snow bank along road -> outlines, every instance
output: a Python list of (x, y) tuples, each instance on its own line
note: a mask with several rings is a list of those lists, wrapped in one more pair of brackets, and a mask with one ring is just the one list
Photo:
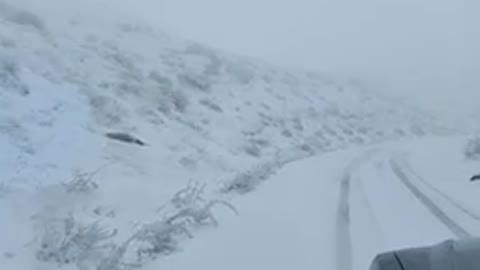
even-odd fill
[(367, 149), (363, 148), (314, 158), (288, 165), (256, 192), (246, 196), (237, 198), (235, 202), (241, 213), (240, 217), (232, 217), (227, 213), (220, 217), (223, 221), (220, 228), (201, 235), (182, 252), (159, 261), (165, 269), (251, 269), (314, 269), (353, 270), (368, 269), (371, 260), (378, 252), (412, 246), (433, 244), (447, 239), (472, 237), (480, 234), (478, 214), (467, 209), (418, 175), (408, 163), (408, 159), (392, 151)]

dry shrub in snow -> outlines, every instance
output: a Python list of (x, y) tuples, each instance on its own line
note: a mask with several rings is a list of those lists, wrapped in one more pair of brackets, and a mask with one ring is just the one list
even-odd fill
[(83, 173), (77, 172), (74, 176), (74, 177), (71, 181), (62, 183), (62, 185), (67, 193), (84, 193), (93, 191), (99, 188), (99, 185), (95, 182), (94, 177), (100, 170), (95, 171), (87, 173)]
[(198, 90), (204, 92), (209, 92), (211, 87), (210, 83), (207, 78), (204, 77), (200, 75), (188, 74), (182, 74), (177, 76), (178, 81), (185, 86), (189, 88)]
[(162, 96), (158, 105), (158, 110), (164, 114), (168, 114), (172, 112), (172, 111), (176, 111), (182, 113), (186, 111), (189, 104), (190, 103), (188, 97), (181, 91), (167, 88), (162, 90)]
[(170, 201), (168, 205), (159, 209), (166, 211), (169, 205), (171, 207), (171, 213), (165, 216), (160, 220), (149, 223), (140, 228), (129, 241), (129, 245), (134, 251), (137, 257), (136, 263), (141, 264), (146, 261), (155, 259), (159, 256), (163, 256), (168, 255), (178, 250), (180, 242), (185, 239), (193, 238), (192, 230), (201, 225), (219, 225), (213, 214), (213, 208), (216, 206), (223, 206), (230, 210), (236, 214), (238, 213), (234, 206), (225, 201), (217, 200), (208, 200), (204, 198), (204, 191), (206, 186), (195, 183), (190, 183), (187, 187), (176, 193)]
[[(90, 222), (81, 222), (71, 214), (64, 218), (52, 218), (42, 215), (34, 216), (40, 228), (40, 235), (37, 242), (36, 256), (39, 261), (54, 263), (60, 265), (76, 265), (79, 270), (125, 270), (136, 269), (162, 256), (167, 256), (179, 250), (182, 242), (193, 237), (193, 231), (198, 229), (202, 226), (216, 226), (218, 223), (213, 213), (213, 209), (218, 206), (222, 206), (236, 214), (238, 213), (234, 206), (223, 200), (209, 200), (204, 197), (205, 186), (197, 183), (190, 183), (187, 187), (176, 193), (165, 207), (161, 208), (163, 216), (146, 223), (134, 231), (131, 235), (120, 242), (114, 243), (114, 237), (118, 239), (116, 229), (110, 230), (100, 225), (100, 221)], [(83, 176), (79, 182), (88, 183), (91, 177)], [(83, 185), (80, 185), (80, 190), (83, 191)]]
[(120, 125), (124, 119), (128, 118), (128, 112), (124, 106), (116, 100), (107, 96), (98, 95), (91, 93), (87, 96), (89, 96), (89, 103), (92, 109), (95, 119), (99, 124), (104, 125), (108, 127)]
[(30, 92), (27, 86), (23, 83), (19, 77), (19, 69), (18, 65), (15, 60), (11, 57), (1, 54), (0, 55), (0, 88), (4, 88), (7, 90), (15, 91), (17, 93), (23, 96), (27, 96)]
[(42, 232), (38, 250), (37, 248), (36, 256), (38, 260), (46, 262), (54, 262), (60, 265), (71, 264), (73, 263), (79, 265), (86, 263), (88, 261), (95, 261), (102, 257), (102, 254), (111, 250), (114, 246), (109, 242), (117, 234), (117, 230), (109, 230), (96, 222), (88, 224), (83, 224), (76, 219), (70, 214), (67, 218), (61, 219), (49, 218), (45, 219), (41, 217), (39, 219)]
[(170, 220), (186, 219), (189, 223), (198, 224), (202, 224), (206, 222), (210, 222), (216, 226), (218, 223), (213, 215), (212, 208), (215, 206), (222, 205), (228, 208), (237, 215), (238, 213), (234, 206), (225, 201), (217, 200), (206, 200), (204, 197), (204, 192), (206, 185), (201, 185), (197, 183), (190, 183), (187, 187), (177, 192), (171, 201), (172, 205), (178, 209), (178, 212), (169, 219)]
[(262, 182), (272, 175), (281, 165), (280, 161), (263, 164), (249, 171), (238, 174), (232, 181), (228, 183), (223, 187), (221, 191), (225, 193), (235, 193), (244, 194), (248, 193), (252, 191)]
[(480, 158), (480, 137), (475, 137), (468, 140), (464, 153), (466, 158), (470, 160), (479, 160)]
[(162, 75), (160, 72), (156, 71), (152, 71), (149, 75), (149, 78), (154, 81), (163, 89), (172, 89), (173, 87), (174, 86), (172, 81), (167, 77)]
[(137, 262), (141, 262), (154, 259), (159, 256), (171, 254), (179, 249), (179, 241), (183, 238), (193, 238), (192, 233), (187, 228), (187, 224), (184, 222), (178, 222), (174, 219), (171, 218), (151, 223), (146, 225), (139, 231), (137, 233), (132, 240), (133, 246), (136, 246)]
[(203, 99), (199, 101), (199, 103), (209, 109), (218, 113), (223, 113), (223, 110), (219, 105), (208, 99)]

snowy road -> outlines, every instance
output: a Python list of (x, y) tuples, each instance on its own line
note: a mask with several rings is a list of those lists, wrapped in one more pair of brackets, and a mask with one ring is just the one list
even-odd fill
[[(223, 223), (218, 229), (202, 234), (182, 252), (164, 259), (160, 263), (167, 269), (242, 269), (316, 269), (353, 270), (368, 269), (371, 260), (379, 252), (393, 249), (432, 244), (451, 238), (465, 238), (478, 234), (468, 229), (477, 223), (475, 213), (451, 202), (439, 195), (417, 178), (413, 170), (389, 151), (361, 149), (352, 151), (331, 154), (288, 165), (256, 192), (236, 199), (235, 204), (239, 207), (240, 217), (231, 217), (228, 213), (219, 216)], [(459, 214), (466, 218), (459, 219)]]
[(459, 239), (463, 239), (472, 237), (472, 235), (468, 232), (461, 226), (453, 220), (434, 202), (414, 184), (413, 185), (412, 179), (409, 178), (401, 166), (395, 161), (391, 159), (390, 165), (394, 173), (417, 199), (442, 223)]

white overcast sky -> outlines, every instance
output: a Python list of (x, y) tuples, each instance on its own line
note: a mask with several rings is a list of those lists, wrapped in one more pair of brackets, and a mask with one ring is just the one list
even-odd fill
[(469, 111), (480, 104), (480, 0), (475, 0), (85, 0), (81, 3), (90, 1), (109, 2), (127, 12), (133, 13), (173, 34), (204, 43), (235, 53), (252, 56), (280, 65), (329, 72), (363, 78), (376, 85), (378, 90), (388, 91), (407, 96), (426, 106), (454, 112)]
[(469, 107), (480, 103), (480, 4), (478, 0), (159, 0), (157, 9), (143, 14), (151, 19), (160, 23), (167, 31), (237, 53), (253, 56), (283, 65), (344, 74), (366, 78), (379, 85), (378, 88), (415, 98), (424, 105), (456, 111), (465, 111)]

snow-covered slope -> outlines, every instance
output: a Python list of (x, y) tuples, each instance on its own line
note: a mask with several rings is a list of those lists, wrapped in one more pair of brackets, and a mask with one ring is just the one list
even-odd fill
[[(352, 144), (370, 143), (395, 138), (432, 132), (435, 124), (431, 119), (403, 105), (378, 99), (356, 86), (331, 81), (320, 76), (285, 71), (215, 51), (197, 44), (177, 40), (148, 27), (133, 23), (100, 20), (94, 16), (87, 21), (76, 18), (46, 17), (40, 13), (4, 4), (1, 15), (1, 66), (2, 138), (9, 139), (15, 158), (21, 159), (26, 169), (7, 173), (4, 178), (46, 183), (66, 177), (56, 173), (65, 169), (94, 170), (105, 164), (105, 160), (113, 161), (120, 167), (128, 167), (134, 172), (159, 173), (152, 178), (163, 177), (162, 181), (177, 181), (193, 171), (197, 178), (210, 178), (209, 171), (234, 171), (256, 164), (260, 160), (271, 157), (280, 150), (295, 146), (311, 151), (333, 150)], [(109, 141), (102, 135), (112, 131), (129, 132), (147, 142), (148, 148), (133, 147)], [(146, 159), (153, 160), (158, 164), (153, 168), (141, 163)], [(170, 174), (162, 175), (157, 169), (169, 167)], [(60, 155), (46, 152), (59, 150), (69, 155)], [(42, 170), (40, 176), (31, 170)]]
[[(5, 252), (5, 261), (20, 269), (30, 269), (43, 261), (47, 269), (53, 263), (86, 269), (109, 269), (124, 263), (124, 246), (139, 256), (128, 261), (143, 265), (145, 259), (167, 254), (176, 249), (179, 228), (191, 230), (212, 217), (207, 215), (213, 205), (230, 205), (224, 201), (201, 201), (197, 195), (202, 188), (193, 184), (170, 200), (175, 192), (190, 183), (206, 183), (205, 197), (216, 199), (223, 193), (247, 193), (286, 163), (313, 155), (346, 148), (355, 145), (364, 145), (399, 139), (452, 132), (427, 114), (399, 102), (377, 97), (354, 82), (332, 80), (320, 75), (282, 69), (222, 52), (197, 44), (177, 39), (130, 19), (121, 19), (79, 12), (61, 10), (62, 6), (46, 5), (23, 0), (0, 2), (0, 188), (2, 219), (8, 220), (0, 230), (9, 244), (0, 246), (0, 253)], [(127, 133), (142, 141), (145, 145), (124, 143), (105, 136), (117, 132)], [(189, 221), (170, 229), (164, 221), (179, 213)], [(166, 238), (157, 241), (171, 245), (162, 249), (150, 242), (152, 230)], [(77, 243), (79, 237), (106, 238), (100, 243)], [(156, 248), (135, 247), (133, 240), (146, 243)], [(92, 254), (83, 252), (93, 248), (101, 250)], [(95, 226), (98, 221), (106, 231)], [(142, 239), (139, 232), (150, 235)], [(25, 268), (16, 264), (21, 261)]]

